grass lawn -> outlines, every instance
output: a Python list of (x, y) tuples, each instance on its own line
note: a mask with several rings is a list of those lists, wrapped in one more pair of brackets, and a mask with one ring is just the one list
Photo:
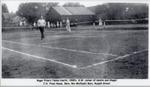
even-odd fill
[[(11, 50), (3, 49), (2, 52), (2, 77), (5, 78), (103, 78), (126, 79), (124, 78), (133, 79), (148, 79), (148, 51), (144, 51), (139, 53), (134, 54), (134, 52), (140, 51), (148, 49), (148, 30), (107, 30), (108, 31), (103, 30), (87, 31), (89, 30), (78, 31), (74, 31), (70, 33), (65, 31), (52, 31), (46, 30), (45, 34), (46, 36), (45, 40), (40, 40), (40, 36), (39, 31), (33, 30), (35, 31), (7, 32), (2, 32), (2, 46)], [(133, 54), (133, 55), (128, 56), (121, 59), (115, 60), (118, 57), (123, 56), (128, 54)], [(49, 61), (35, 58), (35, 56), (48, 59), (52, 61)], [(63, 64), (68, 64), (72, 66), (76, 64), (76, 68), (69, 67)], [(53, 62), (53, 60), (59, 62), (61, 63)], [(93, 65), (98, 63), (101, 63), (103, 64)], [(108, 61), (107, 63), (102, 63), (102, 62)], [(32, 55), (34, 56), (28, 56), (28, 54)], [(92, 67), (84, 68), (88, 66)], [(112, 62), (108, 60), (113, 60)]]

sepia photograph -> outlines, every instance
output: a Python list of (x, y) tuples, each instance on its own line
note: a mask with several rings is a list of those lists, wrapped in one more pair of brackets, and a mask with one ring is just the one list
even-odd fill
[(2, 36), (2, 79), (11, 79), (15, 78), (24, 79), (51, 78), (51, 79), (55, 78), (59, 79), (64, 78), (81, 78), (94, 79), (98, 78), (103, 79), (148, 79), (148, 23), (149, 19), (148, 16), (149, 10), (148, 12), (149, 5), (146, 3), (132, 3), (106, 2), (98, 0), (94, 2), (90, 1), (65, 1), (55, 1), (39, 2), (37, 1), (31, 2), (24, 0), (17, 0), (13, 1), (3, 0), (1, 4), (2, 11), (1, 15), (2, 23), (2, 30), (1, 28)]

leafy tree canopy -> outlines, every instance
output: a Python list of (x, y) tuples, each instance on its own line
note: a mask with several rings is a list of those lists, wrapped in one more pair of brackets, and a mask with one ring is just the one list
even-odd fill
[(9, 13), (8, 9), (6, 4), (2, 4), (2, 13)]
[(59, 5), (57, 4), (59, 3), (23, 3), (22, 5), (21, 3), (17, 12), (17, 16), (18, 15), (26, 19), (28, 23), (32, 24), (38, 20), (41, 16), (44, 16), (45, 18), (45, 15), (48, 11), (50, 7), (55, 6)]
[(106, 19), (112, 20), (119, 19), (137, 19), (144, 18), (148, 18), (148, 5), (144, 4), (135, 4), (129, 3), (131, 4), (127, 3), (106, 3), (108, 4), (99, 5), (95, 7), (95, 12), (98, 17), (100, 17), (105, 20)]

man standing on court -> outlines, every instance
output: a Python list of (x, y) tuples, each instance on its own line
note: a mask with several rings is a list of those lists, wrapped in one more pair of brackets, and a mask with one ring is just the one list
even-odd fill
[(37, 22), (37, 24), (41, 34), (41, 41), (44, 37), (45, 39), (44, 33), (44, 29), (46, 25), (46, 21), (42, 18), (44, 17), (42, 15), (41, 17)]

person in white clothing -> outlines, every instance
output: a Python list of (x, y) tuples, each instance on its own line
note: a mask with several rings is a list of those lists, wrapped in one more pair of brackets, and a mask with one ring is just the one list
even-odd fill
[(66, 23), (66, 27), (67, 31), (71, 32), (70, 23), (70, 21), (67, 17)]
[(59, 26), (59, 22), (58, 20), (56, 26), (57, 24), (57, 29)]
[(34, 22), (33, 26), (36, 27), (36, 22)]
[(102, 20), (103, 19), (99, 18), (99, 26), (102, 26)]
[(46, 25), (46, 21), (42, 18), (44, 17), (42, 15), (41, 17), (37, 22), (37, 24), (41, 34), (41, 41), (44, 37), (45, 39), (44, 33), (44, 29)]
[(50, 27), (50, 22), (47, 22), (47, 25), (49, 29)]
[(33, 24), (32, 31), (34, 28), (35, 30), (37, 26), (35, 21)]
[(23, 26), (23, 22), (21, 20), (19, 24), (21, 26)]
[(60, 20), (60, 27), (62, 27), (62, 22)]

